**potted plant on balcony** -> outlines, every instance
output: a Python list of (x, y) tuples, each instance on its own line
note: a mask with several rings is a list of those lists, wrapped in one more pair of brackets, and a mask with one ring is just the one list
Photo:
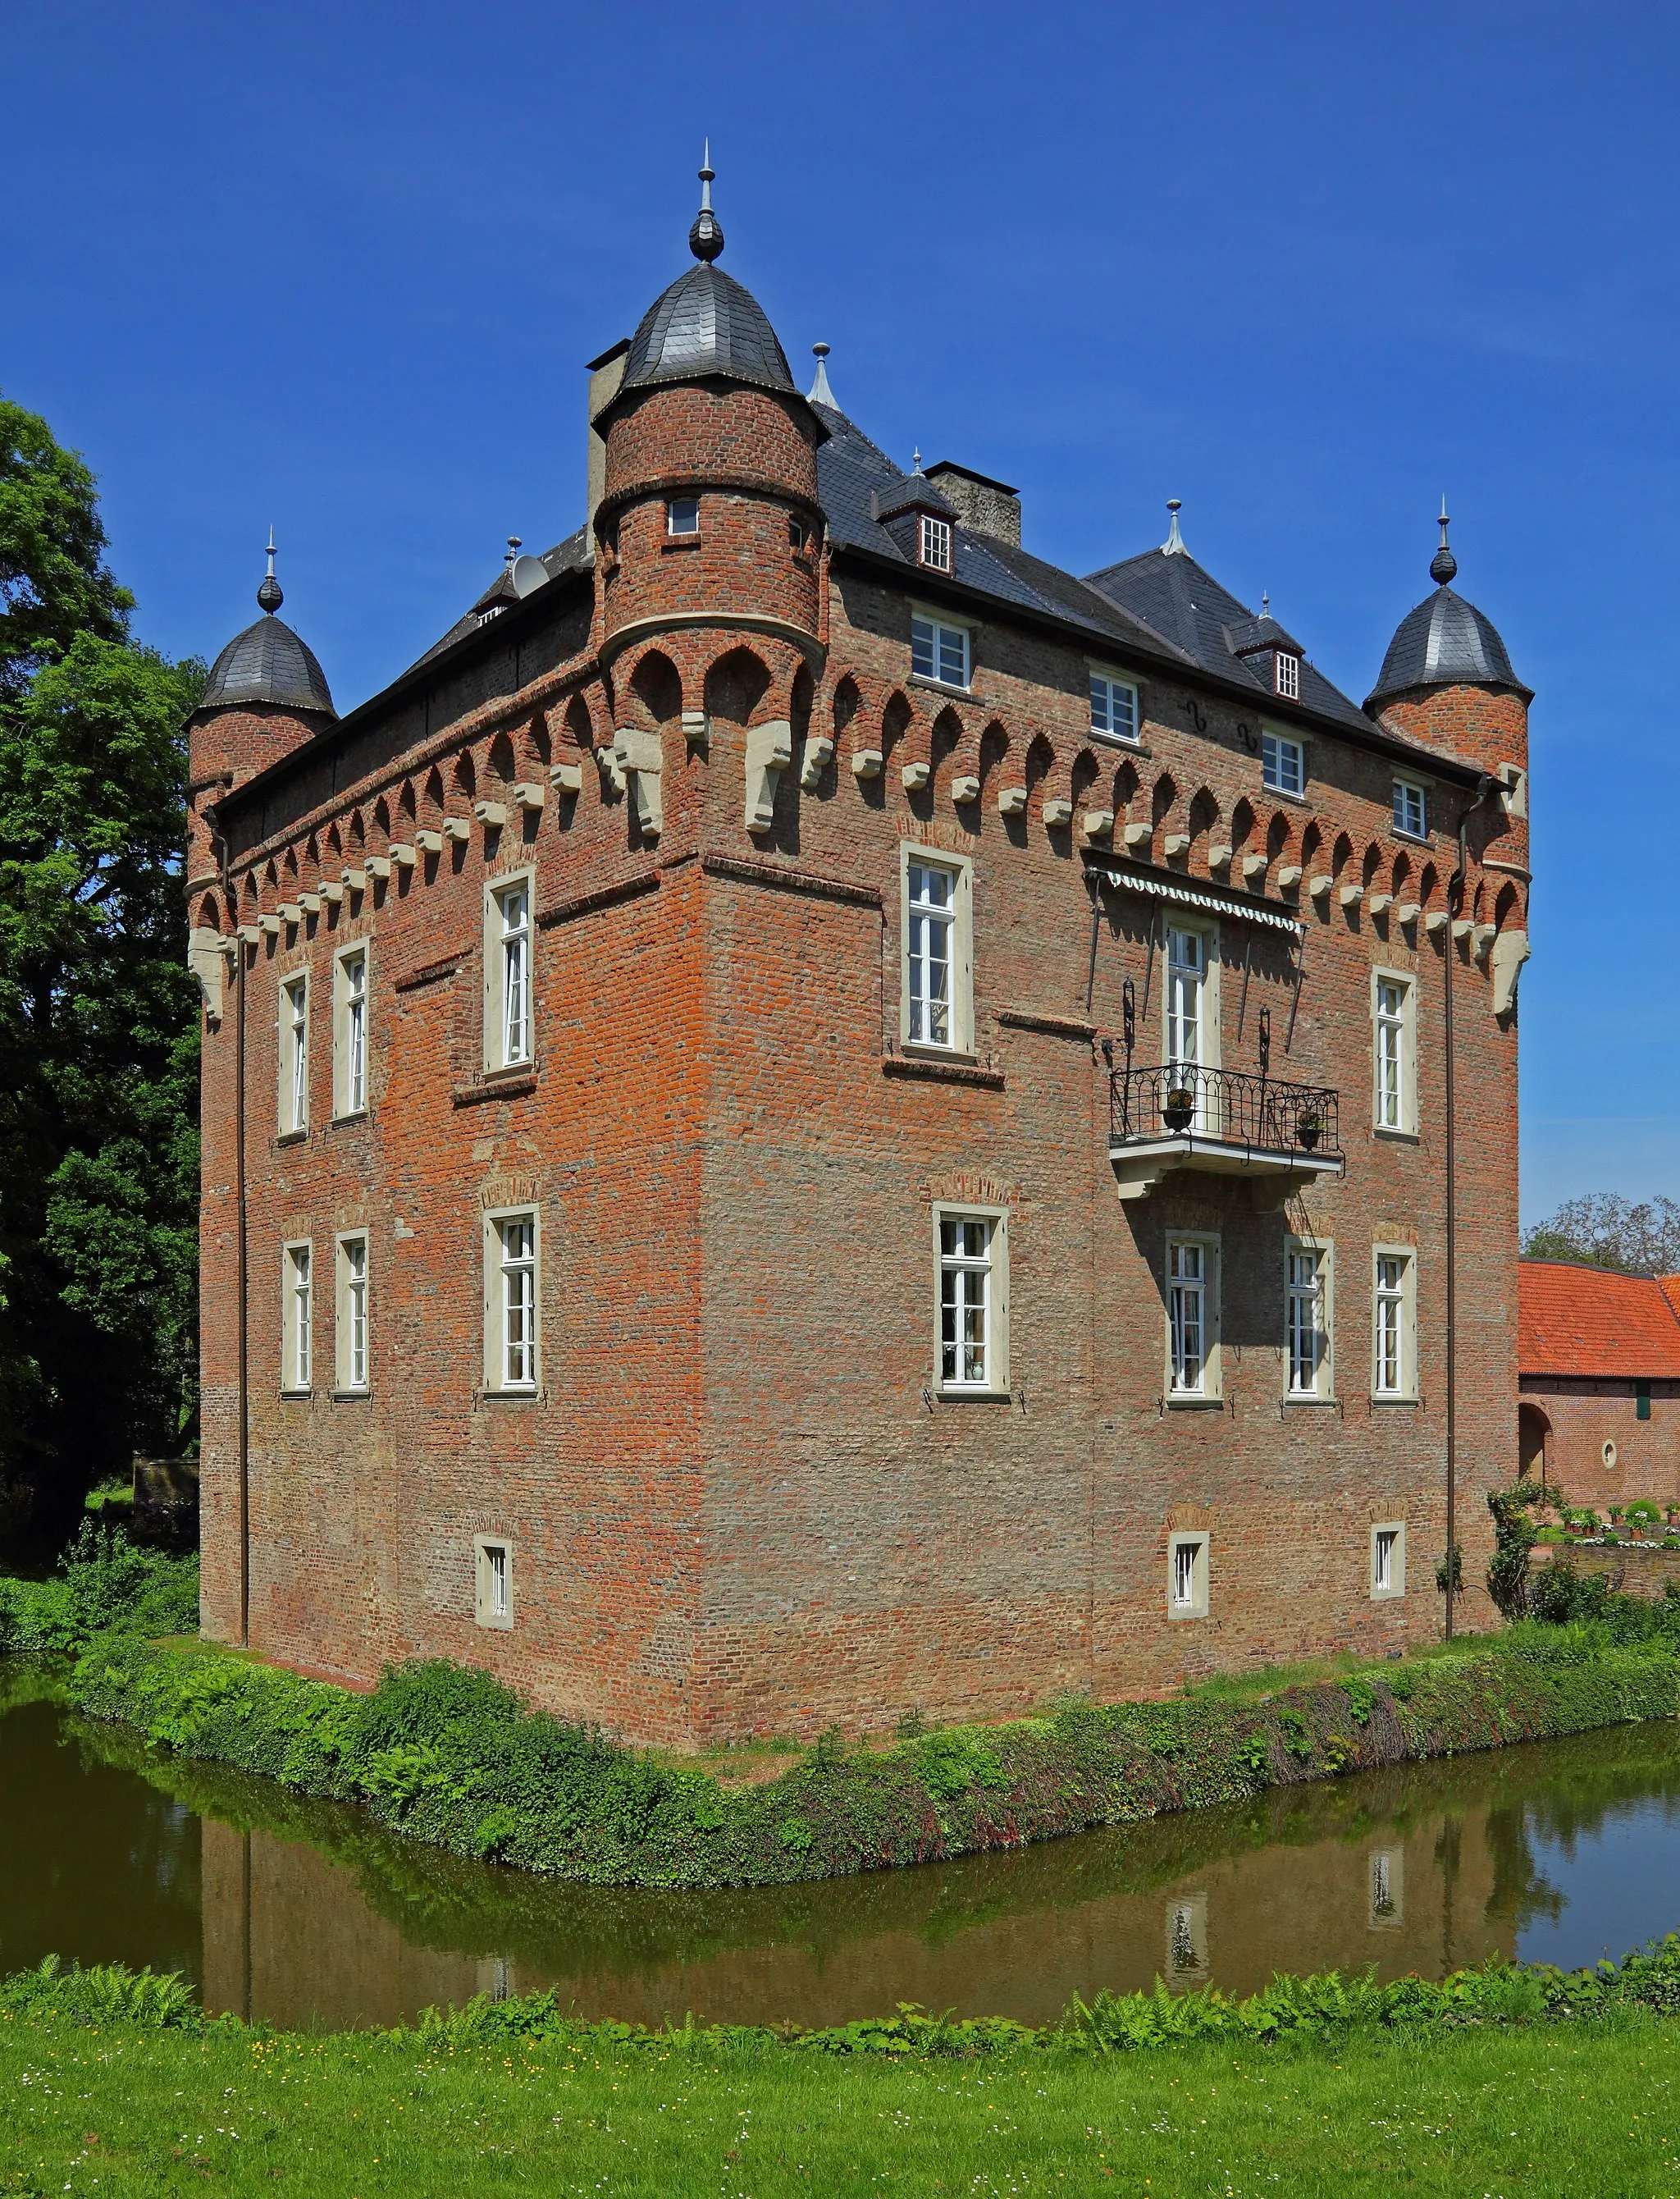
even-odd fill
[(1324, 1127), (1323, 1116), (1317, 1107), (1309, 1105), (1301, 1109), (1296, 1118), (1296, 1140), (1308, 1151), (1313, 1150), (1318, 1142)]
[(1175, 1074), (1170, 1076), (1162, 1100), (1162, 1114), (1168, 1129), (1176, 1132), (1183, 1130), (1189, 1125), (1195, 1110), (1195, 1094), (1193, 1087), (1185, 1076)]

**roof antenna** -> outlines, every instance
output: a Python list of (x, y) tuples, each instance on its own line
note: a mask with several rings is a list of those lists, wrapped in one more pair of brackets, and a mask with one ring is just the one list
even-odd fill
[(724, 235), (712, 208), (711, 185), (716, 176), (710, 162), (709, 138), (705, 143), (702, 167), (698, 173), (702, 184), (701, 206), (688, 236), (690, 251), (696, 259), (707, 265), (717, 259), (724, 250)]
[(1171, 521), (1168, 538), (1161, 546), (1163, 555), (1189, 554), (1180, 532), (1178, 514), (1182, 508), (1182, 500), (1176, 498), (1167, 499), (1167, 508), (1171, 516)]
[(273, 615), (283, 602), (283, 593), (274, 573), (276, 550), (271, 525), (266, 550), (267, 565), (266, 575), (260, 586), (257, 597), (258, 604), (265, 614)]
[(1448, 545), (1447, 531), (1450, 524), (1445, 498), (1443, 493), (1439, 522), (1440, 528), (1440, 541), (1430, 564), (1430, 575), (1440, 586), (1445, 586), (1456, 575), (1457, 569), (1456, 560)]
[(827, 376), (826, 360), (830, 353), (830, 346), (824, 341), (813, 344), (812, 350), (817, 360), (816, 374), (807, 396), (808, 402), (823, 405), (837, 411), (840, 410), (835, 400)]
[(504, 563), (504, 571), (508, 576), (511, 577), (514, 563), (521, 545), (521, 538), (511, 536), (507, 539), (507, 549)]

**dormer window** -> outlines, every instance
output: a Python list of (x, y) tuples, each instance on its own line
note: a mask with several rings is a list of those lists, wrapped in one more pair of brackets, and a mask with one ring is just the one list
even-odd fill
[(920, 517), (920, 556), (922, 565), (946, 573), (951, 570), (952, 532), (950, 522), (925, 512)]
[(697, 536), (700, 531), (700, 509), (698, 497), (672, 498), (667, 504), (667, 534), (673, 538)]
[(1276, 691), (1280, 697), (1292, 700), (1298, 699), (1299, 695), (1300, 659), (1293, 653), (1281, 650), (1275, 654)]

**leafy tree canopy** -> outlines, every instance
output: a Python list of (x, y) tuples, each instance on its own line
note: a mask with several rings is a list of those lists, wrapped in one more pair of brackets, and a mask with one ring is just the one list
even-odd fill
[(65, 654), (78, 631), (107, 641), (125, 639), (133, 597), (117, 585), (102, 559), (108, 542), (98, 511), (94, 477), (78, 455), (59, 447), (44, 420), (0, 396), (0, 700), (16, 697), (40, 666)]
[(1529, 1257), (1576, 1262), (1646, 1277), (1680, 1272), (1680, 1204), (1663, 1195), (1636, 1204), (1614, 1194), (1594, 1193), (1564, 1203), (1554, 1216), (1529, 1230), (1523, 1240), (1523, 1251)]

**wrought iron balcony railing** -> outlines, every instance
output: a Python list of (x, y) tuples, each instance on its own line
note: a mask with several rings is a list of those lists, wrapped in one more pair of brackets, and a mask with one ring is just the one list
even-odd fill
[(1111, 1076), (1111, 1146), (1183, 1136), (1268, 1154), (1310, 1156), (1319, 1164), (1340, 1161), (1337, 1091), (1241, 1072), (1180, 1062), (1154, 1066), (1113, 1070)]

